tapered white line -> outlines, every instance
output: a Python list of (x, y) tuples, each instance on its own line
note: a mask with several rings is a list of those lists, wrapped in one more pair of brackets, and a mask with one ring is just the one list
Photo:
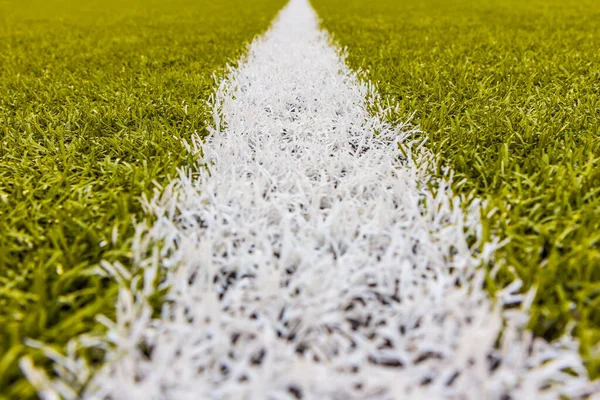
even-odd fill
[[(459, 198), (452, 195), (447, 180), (435, 180), (429, 173), (430, 157), (422, 148), (403, 156), (397, 145), (411, 134), (366, 111), (375, 107), (375, 95), (346, 67), (306, 0), (291, 0), (267, 34), (253, 42), (248, 55), (222, 83), (216, 95), (217, 129), (204, 144), (197, 140), (203, 155), (196, 174), (183, 174), (147, 206), (159, 218), (152, 227), (141, 227), (135, 250), (145, 277), (122, 288), (116, 324), (111, 325), (108, 338), (114, 346), (104, 367), (87, 388), (88, 398), (137, 399), (438, 399), (556, 399), (561, 395), (574, 397), (594, 392), (577, 352), (577, 343), (569, 338), (550, 344), (533, 338), (524, 329), (528, 299), (512, 293), (518, 286), (501, 292), (498, 302), (521, 304), (521, 308), (505, 311), (488, 298), (478, 266), (494, 251), (491, 243), (481, 250), (477, 202), (465, 213)], [(159, 270), (168, 271), (162, 287), (170, 287), (161, 317), (152, 317), (147, 301)], [(68, 395), (68, 390), (56, 383), (53, 389)], [(78, 366), (69, 367), (76, 374)]]

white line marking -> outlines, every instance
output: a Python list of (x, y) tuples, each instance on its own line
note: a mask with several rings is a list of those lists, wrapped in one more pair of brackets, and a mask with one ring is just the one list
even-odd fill
[[(523, 331), (528, 315), (520, 310), (500, 312), (482, 289), (482, 273), (476, 267), (494, 250), (490, 244), (481, 255), (468, 243), (479, 236), (478, 206), (464, 214), (459, 198), (452, 195), (446, 181), (432, 179), (427, 167), (431, 158), (423, 149), (409, 158), (399, 157), (398, 143), (409, 134), (366, 112), (372, 93), (343, 63), (306, 0), (291, 0), (265, 36), (254, 41), (247, 58), (222, 83), (216, 96), (224, 125), (200, 146), (210, 171), (200, 168), (194, 179), (184, 173), (147, 206), (159, 219), (147, 230), (142, 224), (135, 250), (145, 274), (143, 281), (122, 288), (116, 323), (111, 326), (108, 338), (116, 345), (105, 366), (88, 388), (87, 397), (122, 399), (366, 399), (438, 399), (556, 399), (561, 394), (573, 397), (593, 391), (572, 338), (549, 344)], [(157, 270), (166, 268), (170, 302), (159, 319), (152, 319), (145, 300), (152, 292)], [(508, 289), (500, 297), (505, 302), (531, 302)], [(427, 187), (428, 183), (441, 186), (435, 196)], [(67, 396), (69, 390), (55, 385), (55, 390)], [(154, 243), (164, 243), (160, 255)], [(494, 346), (503, 325), (503, 335)]]

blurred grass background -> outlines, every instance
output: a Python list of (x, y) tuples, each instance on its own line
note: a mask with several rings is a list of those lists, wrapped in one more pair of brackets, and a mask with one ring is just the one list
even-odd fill
[(35, 394), (18, 369), (18, 359), (26, 353), (48, 368), (48, 364), (38, 351), (23, 345), (23, 338), (33, 338), (60, 349), (75, 335), (101, 329), (94, 318), (98, 313), (112, 316), (117, 287), (110, 281), (93, 272), (101, 259), (131, 264), (130, 241), (133, 231), (132, 221), (145, 218), (138, 198), (152, 191), (155, 182), (164, 184), (181, 166), (193, 161), (180, 142), (195, 133), (204, 134), (206, 121), (210, 120), (205, 103), (214, 86), (213, 74), (242, 55), (246, 43), (267, 27), (285, 0), (218, 0), (2, 0), (0, 4), (0, 398), (33, 398)]
[(530, 324), (535, 334), (551, 340), (557, 338), (569, 323), (573, 323), (590, 373), (596, 377), (600, 375), (600, 106), (600, 1), (589, 0), (312, 0), (325, 26), (341, 45), (348, 48), (350, 66), (362, 69), (383, 95), (399, 105), (398, 118), (405, 120), (414, 113), (413, 122), (422, 128), (430, 149), (440, 157), (441, 164), (451, 166), (456, 172), (455, 190), (464, 194), (474, 192), (489, 202), (484, 220), (486, 235), (492, 232), (511, 241), (497, 255), (501, 267), (499, 275), (487, 282), (491, 292), (518, 277), (525, 283), (524, 288), (537, 287), (537, 297), (532, 310)]

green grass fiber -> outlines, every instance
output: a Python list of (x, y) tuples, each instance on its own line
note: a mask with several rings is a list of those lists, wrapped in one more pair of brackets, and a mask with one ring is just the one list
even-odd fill
[(102, 328), (93, 318), (99, 313), (112, 316), (117, 285), (93, 273), (101, 259), (131, 264), (130, 242), (133, 232), (132, 221), (144, 218), (139, 196), (152, 191), (155, 182), (165, 184), (178, 168), (194, 160), (181, 143), (195, 132), (203, 135), (208, 117), (205, 102), (215, 86), (212, 74), (243, 54), (245, 44), (267, 27), (284, 0), (170, 0), (0, 0), (0, 398), (31, 398), (35, 394), (18, 369), (19, 357), (30, 354), (38, 364), (49, 366), (39, 352), (24, 345), (23, 338), (33, 338), (61, 349), (72, 336)]
[(530, 324), (535, 334), (551, 339), (557, 338), (569, 323), (576, 323), (575, 334), (580, 338), (582, 354), (593, 377), (600, 374), (600, 156), (600, 1), (590, 0), (312, 0), (326, 27), (339, 43), (348, 48), (350, 66), (364, 70), (371, 81), (378, 85), (381, 93), (399, 105), (398, 118), (406, 119), (414, 113), (413, 122), (419, 124), (429, 141), (429, 148), (456, 172), (456, 190), (464, 194), (474, 192), (489, 202), (484, 220), (486, 234), (492, 232), (511, 241), (497, 255), (501, 267), (500, 274), (488, 282), (491, 292), (517, 277), (523, 280), (526, 288), (537, 287), (537, 297), (532, 309)]

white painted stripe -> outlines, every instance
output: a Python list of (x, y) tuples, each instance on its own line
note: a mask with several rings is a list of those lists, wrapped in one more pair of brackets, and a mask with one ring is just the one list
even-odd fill
[[(572, 398), (593, 390), (577, 352), (577, 343), (569, 337), (550, 345), (523, 330), (528, 316), (522, 310), (502, 311), (482, 291), (483, 275), (476, 267), (494, 251), (491, 244), (480, 255), (478, 205), (474, 201), (469, 212), (463, 212), (460, 199), (452, 195), (447, 180), (434, 180), (428, 170), (431, 158), (422, 148), (402, 158), (397, 146), (411, 134), (401, 127), (394, 127), (366, 111), (376, 105), (376, 95), (347, 68), (319, 24), (306, 0), (292, 0), (265, 35), (253, 42), (247, 58), (223, 81), (216, 95), (221, 124), (205, 144), (195, 141), (209, 170), (199, 167), (194, 175), (184, 173), (147, 206), (159, 219), (152, 227), (141, 226), (135, 250), (145, 274), (143, 282), (122, 287), (116, 324), (111, 325), (108, 338), (116, 346), (103, 369), (88, 388), (87, 397), (122, 399), (391, 399), (509, 399), (556, 399), (561, 393)], [(157, 270), (166, 268), (169, 304), (158, 318), (152, 318), (145, 299), (152, 294)], [(524, 310), (531, 299), (513, 294), (514, 286), (499, 296), (504, 303), (521, 303)], [(440, 186), (435, 195), (427, 187)], [(156, 242), (164, 243), (159, 255)]]

